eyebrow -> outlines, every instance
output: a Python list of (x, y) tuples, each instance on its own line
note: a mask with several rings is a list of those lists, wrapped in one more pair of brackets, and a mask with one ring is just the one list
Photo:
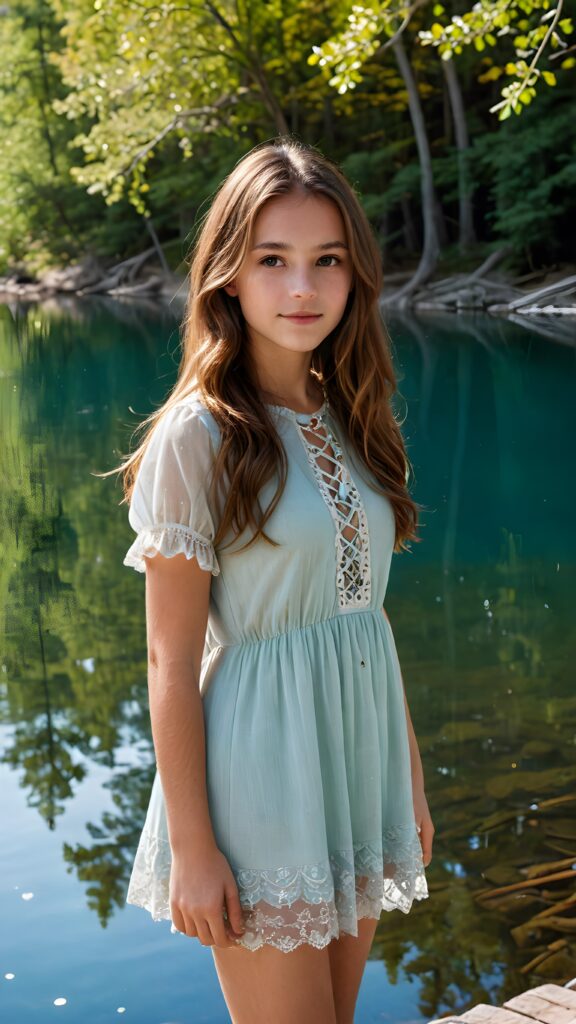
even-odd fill
[[(263, 249), (269, 249), (286, 250), (291, 249), (294, 247), (284, 242), (264, 241), (252, 247), (252, 251)], [(348, 250), (348, 246), (343, 242), (339, 240), (319, 244), (315, 248), (323, 250), (337, 248), (345, 250)]]

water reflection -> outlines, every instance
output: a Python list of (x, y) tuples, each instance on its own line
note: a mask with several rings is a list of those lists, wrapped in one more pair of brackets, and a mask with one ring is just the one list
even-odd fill
[[(389, 319), (400, 383), (398, 406), (416, 475), (415, 499), (425, 505), (419, 546), (394, 559), (386, 608), (393, 624), (423, 763), (436, 836), (428, 878), (431, 899), (415, 905), (409, 915), (383, 913), (358, 1005), (359, 1024), (375, 1021), (393, 1004), (396, 1024), (433, 1018), (481, 1002), (499, 1002), (545, 979), (561, 983), (576, 975), (576, 723), (574, 593), (574, 475), (565, 470), (572, 464), (574, 349), (527, 325), (475, 316), (412, 318), (401, 315)], [(0, 569), (2, 634), (1, 687), (3, 793), (17, 782), (10, 804), (10, 833), (2, 849), (4, 943), (1, 960), (6, 1005), (21, 1022), (38, 1020), (39, 1009), (65, 999), (69, 1019), (97, 1022), (125, 1009), (140, 1021), (226, 1021), (209, 951), (196, 942), (174, 944), (170, 931), (124, 903), (130, 868), (155, 771), (147, 705), (143, 581), (121, 564), (131, 538), (119, 487), (90, 475), (116, 463), (140, 417), (161, 401), (176, 375), (179, 308), (75, 298), (43, 307), (0, 307), (0, 383), (2, 562)], [(173, 981), (154, 1002), (146, 985), (132, 984), (143, 965)], [(113, 930), (100, 949), (121, 964), (112, 984), (106, 959), (91, 964), (89, 950), (106, 928)], [(32, 956), (36, 934), (42, 935), (43, 965), (51, 964), (59, 980), (50, 985)], [(49, 937), (61, 926), (68, 936), (60, 945)], [(62, 983), (56, 968), (64, 958), (70, 973)], [(60, 878), (57, 857), (69, 878)]]

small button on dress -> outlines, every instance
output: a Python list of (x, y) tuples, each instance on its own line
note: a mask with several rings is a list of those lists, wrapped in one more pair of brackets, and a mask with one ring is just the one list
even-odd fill
[[(206, 786), (214, 835), (236, 878), (246, 930), (236, 943), (254, 951), (266, 943), (288, 953), (304, 943), (320, 948), (342, 933), (358, 934), (358, 919), (397, 909), (408, 914), (414, 901), (429, 896), (413, 808), (409, 740), (400, 667), (392, 630), (383, 610), (395, 538), (395, 522), (390, 500), (375, 489), (376, 481), (355, 452), (327, 401), (309, 415), (276, 405), (267, 405), (288, 459), (286, 487), (264, 530), (276, 543), (275, 547), (262, 538), (241, 552), (252, 534), (229, 535), (214, 549), (217, 517), (206, 486), (220, 441), (219, 425), (196, 392), (172, 405), (156, 424), (138, 471), (128, 518), (137, 535), (123, 562), (144, 573), (144, 556), (186, 554), (212, 575), (208, 624), (200, 678), (206, 737)], [(169, 892), (171, 854), (161, 780), (157, 769), (125, 900), (148, 911), (154, 920), (171, 919)], [(276, 491), (276, 479), (265, 484), (258, 499), (264, 510)]]

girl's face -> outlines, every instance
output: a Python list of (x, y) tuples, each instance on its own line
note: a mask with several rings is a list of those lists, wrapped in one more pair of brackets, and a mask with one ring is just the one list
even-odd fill
[[(338, 324), (344, 311), (353, 280), (352, 265), (341, 215), (336, 204), (325, 196), (290, 194), (269, 200), (257, 216), (249, 249), (237, 275), (225, 288), (227, 294), (238, 297), (251, 342), (258, 348), (272, 344), (284, 349), (303, 353), (313, 351)], [(304, 313), (314, 314), (312, 318), (289, 318), (294, 314)]]

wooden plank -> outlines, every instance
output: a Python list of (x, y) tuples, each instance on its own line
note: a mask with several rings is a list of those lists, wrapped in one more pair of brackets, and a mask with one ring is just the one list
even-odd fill
[(517, 1011), (543, 1024), (576, 1024), (576, 1013), (571, 1009), (557, 1003), (553, 1003), (548, 999), (534, 993), (533, 989), (527, 991), (504, 1002), (503, 1006), (508, 1009)]
[(427, 1022), (429, 1024), (530, 1024), (535, 1021), (544, 1024), (576, 1024), (576, 989), (571, 989), (550, 983), (545, 983), (508, 1000), (500, 1007), (480, 1003), (460, 1015), (450, 1015)]
[(530, 1024), (525, 1015), (512, 1010), (486, 1004), (478, 1004), (464, 1013), (459, 1019), (466, 1024)]
[(576, 990), (567, 988), (549, 983), (528, 990), (533, 994), (547, 999), (551, 1002), (576, 1011)]

